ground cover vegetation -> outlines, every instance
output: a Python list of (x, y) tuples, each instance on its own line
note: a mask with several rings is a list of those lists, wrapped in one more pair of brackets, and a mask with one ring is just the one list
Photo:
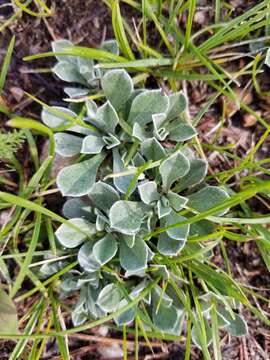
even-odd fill
[[(108, 11), (112, 28), (111, 35), (93, 47), (75, 44), (61, 34), (51, 42), (47, 52), (25, 54), (23, 61), (34, 66), (40, 62), (52, 61), (50, 68), (36, 68), (32, 73), (45, 74), (63, 90), (53, 105), (30, 92), (23, 93), (35, 110), (31, 112), (19, 111), (9, 104), (6, 94), (8, 69), (11, 65), (17, 34), (7, 44), (0, 75), (0, 110), (4, 121), (0, 153), (2, 160), (0, 206), (6, 217), (1, 225), (1, 246), (0, 339), (14, 341), (8, 358), (40, 359), (59, 355), (61, 359), (70, 359), (73, 355), (69, 339), (81, 333), (94, 342), (103, 341), (90, 336), (88, 332), (106, 324), (111, 338), (115, 334), (121, 355), (126, 360), (131, 352), (136, 357), (153, 356), (162, 341), (167, 344), (181, 344), (176, 355), (185, 358), (224, 359), (222, 338), (228, 336), (246, 338), (252, 330), (251, 319), (255, 319), (267, 329), (269, 325), (267, 282), (255, 286), (235, 277), (234, 261), (230, 249), (237, 245), (240, 258), (246, 257), (243, 246), (250, 246), (269, 280), (269, 183), (268, 156), (262, 156), (262, 149), (268, 146), (269, 113), (266, 106), (265, 113), (252, 102), (252, 95), (267, 102), (269, 85), (266, 79), (270, 62), (268, 47), (270, 36), (268, 0), (248, 5), (237, 15), (234, 6), (226, 2), (172, 1), (103, 1), (101, 5)], [(54, 8), (43, 1), (15, 2), (15, 12), (0, 27), (3, 33), (21, 16), (44, 21), (50, 30), (49, 21), (54, 15)], [(257, 129), (250, 143), (237, 145), (223, 136), (240, 114), (244, 115), (246, 128)], [(213, 108), (218, 108), (217, 122), (204, 133), (202, 126)], [(195, 107), (194, 85), (202, 91), (202, 105)], [(30, 170), (25, 171), (20, 153), (27, 153)], [(60, 171), (53, 175), (55, 159), (60, 156), (62, 163)], [(62, 206), (51, 206), (47, 199), (55, 195)], [(203, 8), (212, 10), (212, 16), (202, 22)], [(258, 345), (261, 358), (267, 359), (267, 349)], [(83, 356), (84, 350), (76, 343), (75, 355)], [(18, 308), (24, 304), (27, 310), (18, 316)], [(50, 354), (50, 345), (54, 340), (57, 346)], [(169, 358), (173, 354), (161, 352), (162, 356)], [(213, 153), (219, 161), (213, 163)], [(49, 139), (45, 151), (44, 140)]]

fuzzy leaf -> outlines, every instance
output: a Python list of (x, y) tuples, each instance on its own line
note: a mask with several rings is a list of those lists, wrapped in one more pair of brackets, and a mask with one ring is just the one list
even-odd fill
[[(114, 320), (118, 326), (123, 325), (128, 325), (133, 322), (136, 314), (136, 306), (134, 306), (129, 309), (121, 314), (117, 317), (114, 318)], [(124, 299), (120, 301), (119, 307), (120, 309), (128, 304), (128, 300)]]
[[(68, 40), (64, 39), (59, 39), (55, 41), (54, 41), (51, 43), (53, 52), (58, 53), (62, 52), (68, 47), (74, 46), (73, 45), (73, 43)], [(77, 62), (77, 58), (72, 56), (67, 56), (57, 55), (55, 56), (58, 61), (67, 61), (72, 63), (76, 63)]]
[(82, 144), (81, 153), (86, 154), (99, 154), (102, 150), (105, 145), (106, 145), (104, 141), (101, 136), (91, 135), (87, 135), (83, 140)]
[(96, 243), (93, 247), (93, 254), (95, 258), (100, 264), (101, 266), (105, 264), (112, 259), (115, 255), (117, 251), (118, 247), (114, 235), (109, 233), (103, 238)]
[(83, 218), (87, 220), (94, 220), (93, 217), (92, 209), (91, 209), (90, 205), (88, 205), (83, 201), (79, 198), (71, 198), (73, 199), (68, 199), (65, 203), (62, 211), (65, 217), (69, 219), (76, 218)]
[(84, 79), (89, 83), (95, 78), (95, 74), (93, 66), (94, 66), (94, 63), (92, 59), (82, 58), (83, 57), (79, 57), (77, 58), (78, 70), (79, 72)]
[(115, 129), (115, 128), (119, 122), (119, 119), (117, 114), (114, 108), (111, 103), (108, 101), (103, 105), (101, 106), (97, 109), (95, 122), (97, 127), (107, 134), (112, 133), (114, 133)]
[(4, 290), (0, 289), (0, 337), (2, 333), (18, 334), (18, 325), (17, 312), (16, 307), (9, 296), (8, 295)]
[(185, 176), (180, 179), (179, 185), (181, 190), (199, 183), (205, 178), (207, 172), (207, 168), (208, 164), (205, 160), (197, 159), (191, 159), (190, 162), (190, 167), (189, 171)]
[(129, 123), (133, 124), (137, 122), (141, 125), (144, 125), (152, 121), (152, 114), (166, 113), (168, 109), (169, 105), (169, 100), (167, 95), (162, 92), (162, 90), (145, 90), (145, 91), (136, 96), (132, 103), (128, 119)]
[(152, 138), (145, 140), (141, 145), (141, 149), (142, 153), (146, 158), (148, 160), (156, 161), (162, 159), (166, 154), (165, 150), (164, 149), (160, 143), (154, 138)]
[[(51, 128), (59, 127), (67, 125), (71, 124), (70, 123), (70, 121), (69, 121), (58, 115), (57, 115), (48, 109), (43, 108), (41, 115), (42, 120), (44, 124)], [(53, 106), (51, 110), (56, 110), (73, 118), (76, 118), (77, 114), (67, 108), (57, 106)]]
[(99, 154), (87, 160), (67, 167), (66, 167), (59, 172), (56, 182), (58, 187), (64, 196), (72, 196), (76, 197), (81, 196), (88, 194), (95, 181), (98, 168), (103, 160), (105, 156), (103, 154)]
[(169, 306), (166, 306), (162, 300), (161, 303), (159, 307), (153, 307), (152, 310), (152, 319), (155, 326), (163, 332), (167, 333), (171, 333), (175, 334), (174, 330), (179, 321), (180, 313), (173, 305)]
[(78, 261), (81, 267), (86, 271), (90, 273), (91, 273), (95, 272), (99, 270), (101, 265), (100, 264), (94, 256), (93, 253), (93, 247), (94, 245), (93, 241), (88, 241), (81, 247), (78, 253)]
[[(126, 176), (118, 176), (113, 178), (114, 185), (117, 189), (118, 191), (122, 193), (126, 193), (128, 189), (129, 185), (133, 178), (133, 175), (130, 175)], [(117, 149), (113, 149), (113, 172), (116, 173), (120, 173), (126, 171), (127, 169), (125, 168), (123, 160), (121, 158)], [(134, 189), (131, 191), (134, 191), (135, 187)]]
[(132, 248), (134, 246), (136, 237), (134, 236), (136, 235), (129, 235), (123, 234), (119, 234), (120, 242), (124, 241), (129, 248)]
[(101, 85), (106, 97), (112, 105), (116, 110), (120, 109), (123, 104), (125, 104), (130, 97), (133, 91), (133, 83), (131, 78), (125, 70), (121, 69), (116, 69), (106, 72), (102, 79)]
[(119, 309), (119, 304), (123, 297), (122, 292), (119, 287), (115, 284), (109, 284), (104, 287), (99, 294), (97, 301), (97, 303), (101, 309), (107, 312), (113, 312)]
[(168, 200), (171, 207), (177, 212), (181, 210), (185, 205), (188, 201), (188, 199), (177, 194), (173, 192), (169, 191), (167, 195), (166, 196)]
[(95, 183), (91, 189), (88, 195), (90, 199), (97, 208), (105, 212), (109, 211), (113, 204), (119, 200), (120, 200), (120, 197), (116, 190), (110, 185), (101, 181), (100, 181), (96, 183)]
[(132, 136), (136, 138), (142, 142), (146, 140), (147, 139), (151, 138), (152, 136), (151, 132), (147, 132), (140, 124), (136, 122), (133, 126), (133, 129)]
[(186, 97), (181, 90), (180, 92), (174, 93), (173, 94), (169, 96), (169, 108), (167, 114), (167, 119), (170, 120), (174, 119), (180, 115), (186, 109), (187, 105), (187, 101)]
[(160, 196), (157, 190), (157, 185), (155, 181), (148, 181), (138, 186), (138, 189), (140, 196), (141, 199), (144, 203), (149, 205), (155, 201), (159, 200)]
[(193, 126), (185, 123), (178, 123), (178, 124), (174, 126), (170, 126), (168, 130), (170, 134), (169, 136), (170, 140), (179, 142), (183, 142), (192, 138), (197, 135), (197, 132)]
[[(207, 186), (193, 194), (188, 196), (189, 201), (188, 202), (188, 207), (189, 205), (192, 209), (193, 208), (199, 212), (203, 212), (223, 202), (230, 197), (229, 196), (223, 189), (215, 186)], [(224, 214), (229, 210), (227, 209), (226, 209), (221, 212), (216, 213), (215, 216), (220, 216)]]
[(86, 84), (86, 80), (84, 78), (80, 73), (76, 64), (66, 61), (60, 61), (53, 67), (52, 71), (62, 80), (68, 82), (76, 82), (82, 84)]
[(110, 52), (116, 55), (119, 55), (119, 47), (118, 42), (114, 39), (110, 39), (105, 41), (101, 44), (100, 49), (105, 51)]
[(120, 242), (120, 261), (121, 265), (125, 270), (130, 271), (132, 272), (141, 270), (146, 268), (147, 264), (148, 253), (146, 245), (144, 241), (145, 240), (139, 239), (141, 238), (136, 238), (135, 242), (132, 248), (128, 247), (125, 241)]
[(157, 210), (158, 218), (160, 219), (168, 215), (169, 215), (172, 210), (169, 204), (169, 202), (167, 198), (163, 196), (157, 203)]
[(166, 233), (161, 233), (158, 239), (158, 245), (157, 247), (159, 252), (164, 255), (169, 256), (174, 256), (178, 255), (181, 250), (184, 246), (185, 245), (185, 241), (183, 240), (176, 240), (169, 237)]
[[(206, 334), (206, 343), (208, 347), (211, 344), (212, 340), (212, 333), (211, 329), (207, 320), (205, 318), (204, 322)], [(195, 345), (200, 349), (201, 349), (200, 337), (198, 336), (198, 332), (196, 327), (194, 326), (192, 327), (191, 336), (192, 340)], [(201, 329), (199, 325), (198, 323), (199, 328)]]
[(92, 120), (96, 118), (96, 113), (98, 108), (96, 104), (93, 100), (89, 99), (87, 99), (85, 103), (87, 111), (87, 113), (88, 117)]
[[(185, 241), (188, 235), (190, 226), (189, 224), (187, 225), (185, 225), (178, 227), (173, 228), (169, 230), (167, 230), (167, 234), (173, 239), (178, 240)], [(176, 223), (181, 222), (186, 220), (186, 218), (173, 211), (167, 216), (166, 221), (166, 226), (168, 226)]]
[(226, 320), (229, 324), (225, 326), (226, 331), (227, 331), (233, 336), (242, 336), (247, 335), (248, 331), (247, 325), (245, 321), (242, 317), (237, 314), (234, 313), (234, 319), (232, 316), (229, 311), (223, 308), (218, 308), (218, 314)]
[(82, 138), (70, 134), (64, 133), (56, 133), (54, 136), (56, 147), (56, 152), (62, 156), (68, 157), (73, 156), (74, 156), (80, 153), (81, 148), (82, 144)]
[(81, 244), (83, 242), (88, 238), (91, 238), (96, 232), (96, 230), (95, 225), (81, 218), (74, 218), (74, 219), (67, 220), (83, 231), (84, 232), (79, 232), (65, 224), (63, 224), (59, 227), (55, 233), (56, 236), (58, 240), (61, 244), (62, 245), (67, 248), (74, 248)]
[(190, 166), (189, 164), (189, 160), (182, 154), (180, 152), (176, 152), (165, 160), (162, 163), (159, 168), (162, 179), (163, 185), (164, 190), (167, 192), (175, 181), (184, 176), (188, 173)]
[(109, 216), (111, 227), (123, 234), (132, 235), (139, 231), (146, 211), (146, 207), (142, 203), (129, 201), (120, 200), (115, 203), (110, 209)]
[(154, 114), (152, 117), (153, 120), (154, 134), (157, 139), (161, 141), (164, 141), (166, 137), (167, 137), (169, 133), (166, 129), (165, 125), (168, 120), (167, 119), (167, 115), (164, 113), (160, 113), (162, 114)]

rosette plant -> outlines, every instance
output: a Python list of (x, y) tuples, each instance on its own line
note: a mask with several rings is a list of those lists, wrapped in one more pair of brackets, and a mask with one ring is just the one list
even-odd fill
[[(183, 258), (191, 259), (196, 256), (196, 271), (202, 273), (207, 271), (207, 263), (212, 255), (212, 251), (198, 241), (189, 241), (189, 239), (198, 239), (214, 231), (215, 224), (208, 220), (193, 221), (197, 215), (226, 201), (230, 197), (224, 188), (206, 184), (207, 162), (197, 156), (187, 142), (196, 136), (196, 129), (186, 121), (185, 113), (188, 101), (182, 92), (167, 94), (161, 89), (134, 88), (132, 77), (123, 68), (100, 72), (94, 83), (99, 89), (100, 97), (96, 103), (89, 96), (70, 108), (44, 109), (42, 113), (43, 122), (55, 130), (56, 151), (63, 156), (76, 156), (75, 163), (61, 170), (56, 180), (59, 190), (68, 198), (62, 211), (70, 224), (62, 224), (55, 233), (60, 245), (77, 256), (78, 268), (65, 275), (61, 287), (65, 293), (80, 291), (80, 296), (72, 314), (74, 324), (79, 325), (90, 319), (99, 319), (111, 313), (117, 325), (129, 325), (138, 319), (145, 329), (176, 335), (180, 335), (186, 315), (193, 319), (192, 337), (195, 344), (202, 347), (203, 339), (209, 343), (212, 337), (210, 325), (214, 310), (218, 325), (234, 335), (246, 334), (246, 323), (234, 310), (237, 306), (234, 298), (241, 301), (243, 294), (238, 295), (238, 289), (229, 291), (219, 283), (217, 289), (197, 286), (199, 303), (191, 304), (187, 296), (186, 288), (195, 284), (188, 283), (184, 274), (185, 268), (179, 269), (176, 265)], [(72, 58), (61, 59), (53, 71), (67, 81), (92, 82), (91, 71), (95, 71), (95, 63)], [(196, 306), (200, 307), (205, 326), (203, 331), (196, 321)], [(219, 217), (229, 210), (224, 209), (211, 215)], [(71, 71), (74, 76), (64, 76), (65, 71)], [(224, 275), (220, 275), (224, 281), (228, 281)], [(77, 77), (78, 72), (85, 78)], [(215, 276), (213, 269), (210, 278)]]

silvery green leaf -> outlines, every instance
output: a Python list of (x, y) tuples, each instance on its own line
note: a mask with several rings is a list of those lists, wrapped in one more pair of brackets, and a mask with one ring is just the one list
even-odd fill
[(115, 255), (117, 251), (118, 247), (114, 235), (109, 233), (103, 238), (96, 243), (93, 247), (93, 254), (95, 258), (100, 264), (101, 266), (105, 264), (111, 260)]
[(168, 200), (171, 207), (177, 212), (181, 210), (186, 204), (188, 201), (188, 199), (173, 192), (169, 191), (167, 195), (166, 196)]
[(145, 165), (145, 161), (141, 154), (138, 151), (133, 158), (132, 160), (133, 164), (135, 167), (139, 167), (143, 165), (144, 163)]
[(15, 305), (10, 296), (2, 289), (0, 289), (0, 337), (2, 333), (19, 334), (18, 327), (19, 326), (18, 321), (17, 310)]
[(88, 94), (89, 90), (90, 89), (85, 88), (71, 87), (66, 87), (65, 86), (64, 91), (69, 97), (70, 98), (74, 99), (75, 98), (79, 98), (84, 96)]
[(136, 234), (140, 230), (141, 224), (145, 215), (147, 209), (142, 203), (122, 200), (115, 202), (111, 208), (109, 212), (110, 225), (114, 229), (124, 234), (131, 235)]
[(101, 266), (100, 264), (94, 256), (93, 253), (93, 245), (94, 247), (93, 241), (88, 241), (79, 249), (78, 256), (78, 261), (81, 267), (86, 271), (90, 273), (91, 273), (95, 272), (99, 270)]
[(100, 47), (100, 49), (105, 51), (110, 52), (116, 55), (119, 55), (119, 47), (118, 42), (114, 39), (110, 39), (112, 40), (107, 40), (102, 43)]
[(150, 267), (150, 268), (154, 270), (154, 273), (156, 277), (160, 276), (163, 278), (161, 279), (168, 280), (170, 278), (170, 274), (166, 266), (166, 265), (151, 264)]
[(157, 247), (159, 252), (164, 255), (170, 256), (174, 256), (178, 255), (181, 250), (184, 246), (185, 245), (185, 241), (176, 240), (169, 237), (166, 233), (161, 233), (158, 239), (158, 243)]
[(84, 79), (89, 83), (95, 78), (94, 67), (93, 69), (94, 63), (92, 59), (90, 59), (79, 57), (77, 59), (78, 68), (79, 72)]
[(101, 181), (95, 183), (91, 189), (88, 195), (90, 199), (97, 208), (101, 210), (106, 212), (110, 209), (113, 204), (119, 200), (120, 200), (120, 197), (116, 190), (110, 185)]
[(73, 199), (68, 199), (64, 204), (63, 209), (62, 211), (64, 216), (69, 219), (76, 218), (83, 218), (87, 220), (94, 221), (94, 217), (93, 215), (92, 208), (79, 198), (71, 198)]
[(157, 139), (163, 142), (169, 133), (166, 129), (165, 125), (167, 121), (167, 115), (164, 113), (160, 113), (162, 114), (154, 114), (152, 117), (153, 120), (154, 134)]
[(157, 205), (157, 210), (158, 218), (160, 219), (170, 214), (172, 210), (173, 209), (169, 206), (169, 202), (166, 204), (163, 199), (164, 199), (164, 197), (160, 200), (158, 200)]
[(113, 312), (119, 309), (119, 305), (121, 300), (122, 300), (123, 296), (122, 292), (118, 285), (112, 283), (112, 284), (107, 285), (103, 288), (99, 294), (97, 301), (97, 303), (101, 309), (107, 312)]
[(141, 141), (145, 141), (147, 139), (151, 138), (152, 136), (151, 132), (147, 132), (144, 128), (145, 127), (141, 126), (137, 121), (133, 126), (133, 129), (132, 136)]
[(194, 235), (201, 236), (213, 233), (214, 231), (214, 227), (213, 223), (207, 220), (200, 220), (202, 221), (198, 221), (192, 224), (191, 223), (189, 235), (192, 236), (196, 236)]
[[(187, 225), (179, 226), (166, 231), (169, 236), (173, 239), (178, 240), (185, 241), (189, 233), (189, 230), (190, 226), (188, 223)], [(186, 218), (173, 211), (167, 216), (166, 221), (166, 226), (168, 226), (173, 225), (173, 224), (182, 222), (188, 219), (186, 219)]]
[(104, 231), (106, 226), (106, 221), (103, 219), (105, 218), (99, 215), (97, 215), (96, 220), (96, 225), (97, 231)]
[(185, 176), (181, 178), (179, 185), (179, 186), (181, 190), (199, 183), (204, 179), (207, 173), (207, 169), (208, 165), (206, 161), (201, 159), (197, 159), (195, 158), (190, 160), (190, 167), (189, 171)]
[(148, 205), (158, 200), (159, 200), (160, 196), (157, 190), (157, 185), (155, 181), (148, 181), (138, 186), (138, 190), (140, 195), (141, 200), (146, 204), (148, 204)]
[(84, 285), (88, 285), (92, 287), (90, 288), (97, 289), (99, 285), (99, 279), (100, 275), (98, 271), (95, 272), (88, 273), (84, 272), (84, 273), (78, 280), (78, 286), (81, 287)]
[[(52, 41), (51, 46), (52, 44), (52, 51), (55, 53), (59, 53), (65, 51), (67, 47), (73, 46), (73, 43), (71, 41), (64, 39), (58, 39), (60, 40)], [(74, 56), (59, 55), (55, 55), (56, 59), (59, 61), (67, 61), (75, 63), (77, 62), (77, 58)]]
[(79, 326), (86, 322), (88, 318), (87, 315), (86, 311), (84, 309), (81, 311), (74, 309), (71, 314), (72, 322), (74, 326)]
[(266, 54), (265, 63), (266, 65), (270, 67), (270, 48), (269, 48)]
[(164, 305), (168, 307), (172, 305), (173, 301), (171, 297), (165, 292), (164, 292), (163, 288), (158, 285), (157, 285), (153, 288), (152, 293), (152, 306), (156, 308), (162, 299), (163, 305)]
[(120, 143), (119, 139), (115, 136), (112, 134), (108, 134), (107, 136), (103, 136), (102, 138), (105, 144), (107, 149), (111, 149), (119, 145)]
[[(64, 51), (67, 48), (73, 46), (73, 43), (68, 40), (64, 39), (57, 39), (59, 40), (54, 41), (51, 43), (52, 47), (52, 51), (55, 53), (59, 53)], [(72, 63), (76, 63), (77, 62), (77, 58), (73, 56), (69, 56), (55, 55), (56, 59), (59, 61), (67, 61)]]
[(152, 115), (152, 119), (155, 131), (157, 131), (166, 124), (167, 120), (167, 114), (165, 113), (157, 113), (159, 114), (154, 114)]
[[(137, 308), (136, 305), (132, 307), (118, 316), (114, 318), (115, 323), (119, 326), (126, 325), (128, 325), (133, 322), (135, 317)], [(122, 299), (119, 305), (119, 310), (128, 304), (128, 301), (125, 299)]]
[(167, 114), (167, 119), (171, 120), (176, 118), (177, 117), (186, 110), (187, 104), (187, 99), (185, 95), (184, 95), (182, 91), (178, 92), (173, 94), (169, 96), (169, 108)]
[(83, 140), (82, 144), (81, 153), (86, 154), (99, 154), (105, 145), (106, 145), (102, 137), (101, 136), (93, 135), (87, 135)]
[[(42, 120), (48, 127), (52, 128), (64, 126), (70, 124), (70, 121), (58, 115), (57, 115), (48, 109), (44, 108), (42, 110), (41, 116)], [(52, 110), (56, 110), (73, 118), (76, 118), (77, 114), (67, 108), (56, 106), (51, 106)]]
[(133, 91), (133, 83), (131, 78), (125, 70), (121, 69), (115, 69), (106, 72), (101, 81), (101, 85), (105, 95), (115, 109), (118, 110), (125, 104), (130, 97)]
[[(133, 174), (130, 175), (126, 176), (118, 176), (113, 178), (114, 185), (117, 189), (118, 191), (125, 194), (133, 178)], [(123, 160), (121, 158), (117, 149), (113, 149), (113, 172), (115, 173), (119, 173), (124, 172), (128, 169), (125, 168)], [(135, 186), (132, 191), (132, 193), (135, 189)]]
[[(229, 196), (226, 191), (218, 187), (214, 186), (207, 186), (193, 194), (189, 195), (188, 198), (189, 200), (187, 205), (199, 212), (203, 212), (208, 210), (213, 207), (218, 206), (216, 205), (223, 203), (227, 198), (228, 200)], [(224, 210), (216, 213), (215, 216), (220, 216), (225, 214), (228, 210), (229, 209)]]
[(77, 136), (65, 133), (55, 133), (54, 136), (56, 148), (56, 152), (62, 156), (71, 157), (69, 156), (74, 156), (80, 153), (81, 148), (82, 144), (82, 138), (81, 138)]
[(77, 197), (82, 196), (88, 194), (95, 181), (98, 168), (104, 159), (104, 154), (98, 154), (88, 160), (83, 161), (79, 163), (66, 167), (60, 171), (57, 177), (56, 182), (58, 187), (64, 196), (72, 196)]
[(78, 285), (78, 280), (74, 275), (66, 277), (64, 280), (62, 280), (60, 287), (61, 285), (61, 290), (65, 292), (66, 293), (72, 292), (78, 290), (79, 290), (80, 287)]
[(61, 80), (69, 82), (75, 82), (86, 85), (86, 81), (83, 77), (78, 70), (77, 65), (71, 62), (65, 61), (59, 61), (52, 69), (53, 73), (55, 73)]
[(128, 278), (134, 276), (142, 278), (145, 278), (147, 276), (145, 270), (146, 269), (139, 269), (141, 270), (137, 270), (131, 271), (133, 270), (127, 270), (124, 275), (125, 278)]
[(89, 118), (93, 120), (94, 119), (96, 118), (96, 113), (98, 108), (96, 104), (93, 100), (89, 99), (87, 99), (85, 103), (87, 111), (87, 114)]
[(177, 124), (173, 125), (170, 126), (168, 130), (169, 132), (169, 139), (173, 141), (182, 142), (183, 142), (192, 138), (197, 135), (197, 132), (193, 126), (185, 123), (179, 123), (177, 120)]
[(120, 242), (125, 241), (127, 246), (130, 248), (132, 248), (134, 246), (136, 237), (134, 236), (136, 235), (129, 235), (123, 234), (119, 234), (119, 236)]
[(97, 109), (95, 123), (97, 127), (107, 134), (110, 133), (114, 133), (116, 127), (119, 122), (119, 119), (117, 114), (114, 108), (108, 100), (104, 105), (101, 106)]
[(234, 314), (234, 319), (232, 316), (229, 311), (228, 311), (224, 308), (219, 307), (218, 312), (225, 320), (229, 322), (229, 325), (225, 325), (225, 330), (229, 332), (232, 336), (242, 336), (247, 335), (248, 331), (247, 325), (245, 321), (242, 317), (235, 313)]
[(100, 290), (101, 289), (93, 289), (93, 287), (91, 286), (86, 286), (85, 297), (85, 308), (88, 314), (90, 314), (95, 318), (101, 318), (105, 316), (106, 314), (97, 304), (97, 300)]
[(176, 328), (176, 324), (178, 324), (179, 323), (180, 313), (175, 307), (174, 305), (169, 306), (163, 305), (165, 304), (162, 300), (158, 308), (153, 306), (152, 311), (152, 319), (154, 324), (161, 332), (168, 333), (172, 333), (175, 335), (174, 329)]
[(177, 180), (184, 176), (188, 173), (190, 166), (189, 161), (183, 154), (178, 151), (163, 161), (159, 168), (160, 173), (162, 178), (163, 186), (163, 188), (167, 193), (173, 183)]
[[(202, 348), (201, 345), (200, 341), (200, 337), (198, 336), (198, 332), (197, 328), (193, 325), (191, 333), (191, 337), (194, 344), (200, 349)], [(211, 329), (207, 320), (205, 319), (204, 323), (206, 334), (206, 343), (208, 347), (212, 342), (212, 333)], [(198, 326), (201, 332), (201, 328), (199, 324), (198, 325)]]
[(73, 224), (77, 227), (83, 231), (81, 232), (77, 231), (74, 229), (65, 224), (61, 224), (60, 226), (55, 233), (56, 236), (58, 240), (61, 244), (62, 245), (67, 248), (74, 248), (81, 244), (83, 242), (88, 238), (91, 238), (96, 232), (96, 230), (95, 225), (81, 218), (75, 218), (73, 219), (68, 220), (68, 221)]
[(152, 114), (166, 113), (168, 109), (169, 105), (169, 100), (167, 95), (160, 89), (157, 90), (146, 90), (136, 96), (132, 103), (128, 119), (129, 123), (133, 124), (137, 122), (141, 125), (144, 125), (152, 121)]
[(147, 248), (147, 262), (150, 261), (152, 261), (155, 255), (155, 254), (149, 247), (146, 243), (145, 244)]
[(119, 246), (120, 250), (120, 263), (123, 268), (128, 271), (133, 271), (131, 272), (142, 270), (146, 268), (147, 264), (147, 259), (148, 253), (146, 245), (144, 241), (145, 240), (139, 239), (141, 238), (136, 238), (135, 242), (132, 248), (128, 247), (126, 244), (126, 242), (122, 241)]
[(166, 154), (165, 150), (164, 149), (160, 143), (154, 138), (150, 138), (142, 142), (141, 146), (141, 150), (142, 154), (146, 157), (146, 159), (150, 161), (150, 160), (155, 161), (162, 159)]

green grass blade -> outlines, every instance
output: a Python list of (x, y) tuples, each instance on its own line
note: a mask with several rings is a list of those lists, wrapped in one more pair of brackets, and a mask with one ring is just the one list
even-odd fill
[(41, 222), (41, 214), (37, 213), (35, 220), (35, 226), (31, 242), (30, 243), (27, 254), (22, 265), (18, 275), (17, 276), (14, 284), (10, 292), (10, 296), (14, 298), (14, 296), (20, 288), (23, 282), (25, 277), (26, 277), (28, 268), (31, 263), (33, 255), (33, 253), (35, 250), (39, 239)]
[(5, 84), (6, 79), (9, 66), (11, 61), (12, 53), (14, 48), (15, 42), (15, 36), (13, 36), (10, 42), (5, 56), (3, 62), (0, 74), (0, 96), (2, 92)]

